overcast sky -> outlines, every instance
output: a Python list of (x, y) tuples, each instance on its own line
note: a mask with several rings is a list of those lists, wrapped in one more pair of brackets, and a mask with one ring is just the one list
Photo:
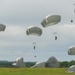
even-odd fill
[[(14, 60), (18, 57), (23, 57), (24, 59), (24, 61), (47, 61), (49, 57), (53, 56), (57, 58), (57, 60), (62, 61), (68, 61), (75, 60), (75, 56), (74, 55), (72, 56), (68, 55), (67, 51), (70, 46), (75, 45), (75, 15), (74, 10), (75, 6), (73, 5), (75, 2), (74, 0), (0, 0), (0, 23), (1, 23), (7, 26), (4, 32), (0, 32), (0, 60), (16, 61)], [(42, 27), (41, 22), (45, 16), (49, 15), (50, 14), (56, 14), (61, 15), (61, 22), (56, 25), (52, 26), (49, 26), (45, 28)], [(33, 36), (27, 36), (26, 33), (26, 29), (30, 26), (36, 26), (41, 28), (43, 32), (41, 36), (37, 36), (31, 35)], [(56, 36), (59, 38), (56, 40), (54, 39), (55, 35), (52, 33), (57, 32)], [(33, 46), (33, 42), (36, 42), (36, 48), (34, 51)], [(72, 20), (73, 20), (73, 23), (69, 22)], [(34, 57), (36, 54), (36, 58)]]

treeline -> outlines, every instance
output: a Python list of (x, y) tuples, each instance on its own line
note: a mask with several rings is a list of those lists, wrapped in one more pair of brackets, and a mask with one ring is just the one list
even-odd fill
[[(13, 68), (15, 67), (11, 65), (15, 62), (11, 61), (10, 62), (8, 61), (0, 61), (0, 68)], [(28, 67), (29, 68), (30, 67), (34, 65), (35, 65), (36, 62), (25, 62), (27, 68)]]
[[(71, 60), (73, 61), (63, 61), (58, 63), (60, 63), (59, 68), (67, 68), (73, 65), (75, 65), (75, 60)], [(0, 61), (0, 68), (13, 68), (12, 64), (14, 62), (12, 61), (8, 62), (10, 61)], [(31, 66), (35, 65), (36, 62), (25, 62), (27, 68), (31, 67)]]
[[(60, 63), (59, 68), (68, 68), (73, 65), (75, 65), (75, 60), (71, 60), (73, 61), (63, 61), (61, 62), (60, 60), (59, 65)], [(30, 67), (34, 65), (35, 65), (36, 62), (26, 62), (25, 65), (26, 63), (26, 67)]]
[(67, 68), (73, 65), (75, 65), (75, 60), (70, 61), (69, 62), (67, 61), (59, 62), (60, 64), (60, 66), (58, 67), (63, 68)]
[(13, 62), (4, 61), (0, 61), (0, 68), (6, 68), (4, 67), (10, 68), (8, 67), (13, 67), (12, 64)]

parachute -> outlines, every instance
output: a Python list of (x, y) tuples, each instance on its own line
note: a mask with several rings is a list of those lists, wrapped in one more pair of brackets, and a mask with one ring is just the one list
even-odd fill
[(38, 27), (35, 27), (31, 26), (26, 30), (26, 34), (29, 35), (34, 35), (41, 36), (42, 34), (42, 29)]
[(30, 67), (33, 68), (45, 68), (45, 62), (37, 62), (34, 66)]
[(75, 72), (75, 65), (73, 65), (69, 67), (67, 71), (67, 73), (71, 73)]
[(33, 66), (30, 68), (56, 68), (60, 66), (58, 65), (60, 65), (58, 60), (54, 57), (53, 56), (51, 57), (45, 62), (38, 62)]
[(55, 15), (51, 14), (53, 15), (49, 15), (44, 18), (41, 23), (42, 26), (45, 27), (57, 24), (58, 23), (61, 21), (61, 16), (59, 15)]
[(68, 52), (69, 55), (75, 55), (75, 46), (70, 46)]
[(55, 68), (59, 67), (59, 61), (53, 56), (51, 57), (47, 60), (45, 65), (47, 66), (45, 67), (51, 68)]
[(5, 25), (1, 24), (0, 25), (0, 31), (4, 31), (6, 27)]
[[(38, 27), (34, 26), (32, 26), (28, 27), (28, 29), (26, 31), (27, 36), (28, 35), (41, 36), (42, 34), (42, 29)], [(35, 51), (36, 47), (36, 43), (34, 42), (33, 42), (33, 46), (34, 44), (33, 48)], [(36, 56), (37, 55), (33, 56), (36, 57)]]
[(18, 57), (15, 62), (15, 63), (12, 64), (14, 67), (23, 68), (27, 66), (25, 65), (23, 57)]

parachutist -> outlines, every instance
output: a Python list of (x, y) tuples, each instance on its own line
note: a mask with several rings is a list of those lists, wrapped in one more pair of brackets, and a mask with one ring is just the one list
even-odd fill
[(70, 21), (73, 22), (73, 20)]
[(35, 50), (35, 45), (34, 48)]
[(57, 40), (57, 36), (55, 36), (55, 40)]
[(34, 57), (36, 57), (35, 55)]

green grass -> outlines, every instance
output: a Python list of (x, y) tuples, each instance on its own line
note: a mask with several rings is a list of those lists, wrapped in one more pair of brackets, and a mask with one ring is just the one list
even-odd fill
[(69, 73), (65, 72), (67, 71), (67, 68), (0, 68), (0, 75), (75, 75), (75, 73)]

